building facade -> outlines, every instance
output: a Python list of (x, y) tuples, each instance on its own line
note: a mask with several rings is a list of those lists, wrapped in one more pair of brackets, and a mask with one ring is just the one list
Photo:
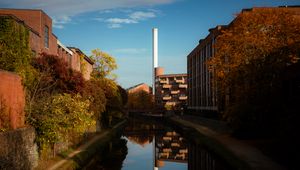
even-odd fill
[(179, 110), (180, 109), (186, 105), (187, 98), (187, 74), (163, 74), (163, 68), (159, 67), (157, 68), (156, 69), (155, 90), (155, 102), (156, 106), (160, 107), (171, 108), (175, 110)]
[(46, 13), (41, 10), (25, 9), (0, 9), (0, 15), (12, 15), (22, 21), (38, 34), (30, 34), (30, 41), (29, 41), (33, 54), (48, 53), (46, 54), (56, 55), (57, 53), (57, 37), (53, 34), (52, 29), (52, 20)]
[[(189, 87), (188, 92), (188, 109), (194, 110), (198, 112), (207, 111), (214, 111), (212, 112), (223, 110), (227, 106), (230, 101), (230, 94), (226, 94), (226, 96), (218, 96), (216, 85), (212, 80), (213, 76), (213, 72), (209, 71), (207, 66), (206, 61), (211, 58), (215, 56), (215, 51), (214, 47), (217, 37), (223, 32), (221, 31), (232, 26), (230, 25), (236, 21), (234, 19), (230, 24), (223, 26), (217, 26), (209, 30), (209, 34), (205, 38), (200, 40), (198, 44), (187, 57), (187, 62), (188, 84)], [(300, 6), (281, 6), (279, 7), (260, 7), (256, 8), (244, 9), (240, 12), (260, 12), (266, 9), (283, 10), (287, 10), (294, 13), (295, 17), (299, 18), (300, 14)], [(227, 90), (229, 91), (230, 86)]]
[(73, 47), (67, 47), (60, 42), (57, 37), (53, 34), (52, 29), (52, 20), (44, 11), (37, 9), (0, 9), (0, 17), (9, 17), (17, 22), (17, 23), (22, 24), (29, 30), (29, 45), (31, 49), (33, 56), (38, 57), (40, 53), (45, 53), (51, 55), (56, 55), (61, 58), (67, 63), (68, 67), (74, 70), (81, 72), (86, 80), (90, 80), (90, 75), (93, 69), (93, 61), (83, 53), (80, 49)]
[(86, 80), (89, 80), (91, 76), (91, 74), (93, 70), (93, 66), (94, 62), (87, 56), (78, 48), (74, 47), (68, 47), (73, 53), (71, 61), (68, 63), (70, 63), (70, 67), (74, 70), (81, 72), (83, 76)]
[(217, 37), (226, 26), (218, 26), (209, 30), (210, 34), (204, 39), (200, 39), (199, 43), (187, 57), (187, 61), (188, 83), (188, 109), (200, 111), (218, 111), (217, 98), (217, 91), (213, 84), (212, 79), (213, 73), (209, 72), (206, 62), (209, 58), (213, 57), (215, 52), (214, 50), (214, 46)]

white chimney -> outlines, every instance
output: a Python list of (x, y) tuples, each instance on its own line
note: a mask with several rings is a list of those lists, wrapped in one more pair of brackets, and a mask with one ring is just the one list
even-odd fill
[(152, 53), (153, 57), (153, 83), (152, 90), (154, 96), (155, 94), (155, 68), (159, 67), (158, 66), (158, 30), (157, 28), (153, 28), (152, 31), (152, 51), (153, 55)]

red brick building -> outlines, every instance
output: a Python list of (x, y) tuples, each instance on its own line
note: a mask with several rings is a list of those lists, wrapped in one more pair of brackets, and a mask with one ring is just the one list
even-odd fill
[(175, 110), (179, 110), (180, 109), (186, 105), (187, 97), (187, 74), (164, 74), (163, 68), (159, 67), (157, 69), (156, 67), (155, 92), (155, 102), (156, 106), (161, 107), (171, 108)]
[(134, 86), (127, 89), (127, 93), (130, 94), (130, 93), (134, 93), (142, 91), (144, 91), (149, 94), (153, 93), (152, 92), (152, 88), (148, 85), (144, 83), (140, 83), (140, 84)]
[[(52, 29), (52, 20), (46, 13), (41, 10), (29, 9), (0, 9), (0, 15), (12, 15), (22, 21), (31, 28), (30, 38), (30, 46), (34, 54), (38, 54), (44, 52), (50, 54), (56, 55), (57, 53), (57, 37), (53, 34)], [(37, 34), (33, 34), (34, 31)]]
[(7, 16), (13, 19), (20, 24), (22, 24), (29, 29), (29, 45), (31, 49), (34, 56), (38, 56), (41, 53), (46, 53), (52, 55), (57, 55), (63, 59), (68, 65), (72, 69), (77, 71), (82, 72), (84, 78), (88, 80), (93, 69), (93, 61), (84, 54), (80, 49), (73, 47), (68, 48), (59, 41), (57, 37), (53, 34), (52, 23), (52, 19), (43, 11), (39, 9), (0, 9), (0, 16)]

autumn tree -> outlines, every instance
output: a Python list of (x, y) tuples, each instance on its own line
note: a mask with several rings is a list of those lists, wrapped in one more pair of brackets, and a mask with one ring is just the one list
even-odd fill
[(299, 58), (300, 36), (300, 20), (298, 15), (291, 10), (286, 8), (254, 8), (253, 10), (240, 13), (236, 18), (220, 36), (218, 36), (215, 46), (215, 57), (211, 58), (208, 64), (215, 76), (213, 79), (221, 97), (219, 101), (223, 100), (225, 96), (229, 96), (229, 100), (223, 115), (223, 117), (231, 123), (235, 128), (247, 131), (251, 131), (251, 129), (258, 129), (262, 131), (266, 129), (274, 128), (282, 116), (284, 101), (282, 92), (284, 72), (290, 67), (298, 62)]
[(138, 91), (133, 93), (129, 93), (128, 95), (128, 99), (127, 108), (131, 110), (144, 110), (151, 109), (153, 106), (153, 99), (152, 95), (147, 92), (142, 90), (143, 91)]
[(93, 51), (92, 49), (92, 54), (90, 57), (93, 61), (95, 63), (94, 65), (94, 69), (93, 76), (96, 77), (104, 78), (105, 77), (109, 77), (113, 79), (117, 78), (116, 77), (116, 75), (111, 72), (116, 69), (117, 69), (117, 65), (114, 57), (107, 53), (102, 51), (99, 49), (94, 49)]

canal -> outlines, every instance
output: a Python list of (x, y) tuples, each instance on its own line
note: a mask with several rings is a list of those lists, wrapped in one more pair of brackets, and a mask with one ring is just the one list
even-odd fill
[(185, 136), (183, 131), (178, 131), (171, 125), (160, 119), (138, 117), (134, 118), (130, 118), (127, 125), (120, 134), (110, 142), (104, 152), (96, 155), (84, 169), (113, 170), (190, 170), (197, 170), (206, 169), (210, 170), (219, 169), (232, 169), (219, 157), (201, 144), (194, 142), (189, 136)]

